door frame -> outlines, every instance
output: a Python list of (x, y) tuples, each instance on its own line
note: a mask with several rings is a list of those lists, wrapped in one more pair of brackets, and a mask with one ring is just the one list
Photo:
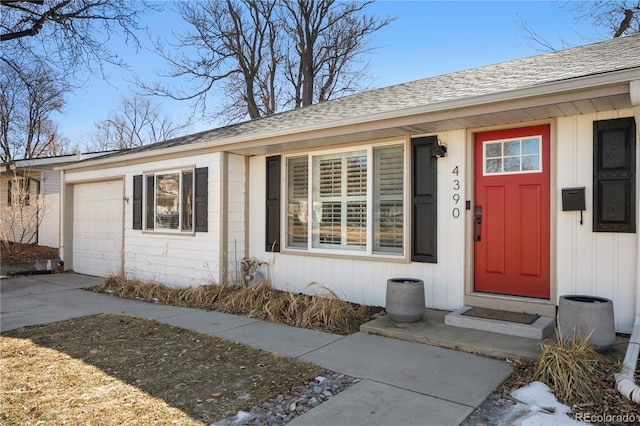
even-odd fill
[(468, 171), (466, 178), (466, 200), (470, 201), (470, 206), (474, 205), (475, 196), (474, 192), (475, 184), (475, 134), (479, 133), (544, 125), (550, 125), (550, 213), (550, 247), (549, 251), (550, 261), (550, 299), (544, 299), (476, 292), (474, 290), (474, 240), (473, 209), (466, 210), (465, 241), (465, 280), (463, 301), (465, 305), (519, 312), (555, 317), (556, 311), (557, 290), (556, 281), (556, 234), (558, 193), (557, 188), (557, 128), (555, 120), (544, 120), (518, 123), (514, 125), (493, 126), (467, 129), (466, 136), (466, 159), (465, 164)]

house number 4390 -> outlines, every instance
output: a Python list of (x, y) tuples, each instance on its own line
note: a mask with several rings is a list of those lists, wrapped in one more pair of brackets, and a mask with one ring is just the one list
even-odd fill
[(459, 177), (459, 166), (457, 165), (453, 168), (452, 173), (453, 177), (452, 182), (452, 187), (453, 193), (452, 198), (454, 202), (454, 206), (452, 210), (452, 216), (455, 218), (459, 218), (460, 214), (460, 209), (459, 205), (461, 198), (460, 192), (461, 188)]

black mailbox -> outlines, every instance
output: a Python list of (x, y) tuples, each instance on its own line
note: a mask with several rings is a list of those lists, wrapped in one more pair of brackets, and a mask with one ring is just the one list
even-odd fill
[(585, 187), (579, 187), (575, 188), (562, 188), (562, 211), (581, 211), (585, 210)]

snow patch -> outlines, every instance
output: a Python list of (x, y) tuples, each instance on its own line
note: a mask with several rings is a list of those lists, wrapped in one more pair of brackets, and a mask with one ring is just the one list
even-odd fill
[(541, 382), (535, 381), (524, 387), (517, 389), (510, 394), (518, 403), (505, 412), (499, 424), (504, 425), (535, 426), (547, 426), (552, 424), (557, 426), (574, 425), (588, 425), (588, 423), (580, 422), (570, 418), (567, 414), (570, 412), (570, 407), (558, 402), (556, 398), (551, 392), (548, 386)]

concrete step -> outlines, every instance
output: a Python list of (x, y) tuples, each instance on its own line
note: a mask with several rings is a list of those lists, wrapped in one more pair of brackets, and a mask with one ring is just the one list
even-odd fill
[(499, 359), (520, 359), (537, 360), (540, 354), (542, 341), (484, 331), (463, 328), (446, 325), (444, 321), (445, 317), (450, 311), (426, 309), (422, 320), (412, 323), (404, 323), (391, 320), (388, 314), (364, 324), (360, 328), (362, 332), (419, 343), (472, 353)]
[(451, 326), (514, 336), (537, 340), (542, 340), (551, 335), (554, 329), (555, 323), (555, 318), (541, 316), (531, 324), (525, 324), (514, 322), (483, 318), (462, 315), (473, 307), (465, 306), (455, 311), (450, 313), (445, 316), (445, 324)]

